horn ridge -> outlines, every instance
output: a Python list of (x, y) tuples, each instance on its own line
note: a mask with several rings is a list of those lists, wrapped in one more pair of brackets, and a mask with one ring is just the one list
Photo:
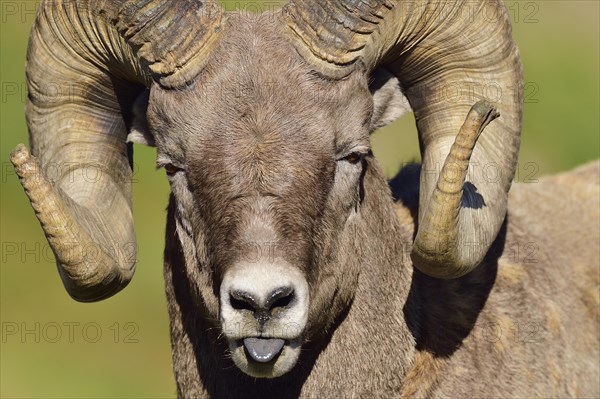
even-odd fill
[(208, 54), (216, 43), (223, 21), (223, 9), (213, 1), (181, 0), (175, 1), (153, 0), (138, 1), (128, 0), (122, 4), (112, 22), (120, 33), (130, 45), (137, 49), (137, 54), (148, 66), (157, 81), (165, 87), (180, 87), (190, 82), (199, 72), (205, 64)]
[(325, 2), (299, 0), (287, 4), (284, 8), (284, 17), (289, 28), (294, 33), (293, 38), (302, 43), (297, 49), (306, 57), (315, 59), (315, 63), (321, 66), (322, 72), (335, 78), (347, 76), (353, 69), (368, 41), (370, 36), (378, 27), (384, 16), (394, 5), (390, 2), (377, 2), (373, 5), (362, 2), (355, 4), (358, 8), (354, 9), (344, 2)]

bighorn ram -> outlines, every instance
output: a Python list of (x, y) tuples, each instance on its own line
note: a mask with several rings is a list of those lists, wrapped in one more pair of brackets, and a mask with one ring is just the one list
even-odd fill
[[(292, 1), (279, 11), (261, 15), (226, 13), (210, 0), (46, 1), (39, 10), (29, 44), (27, 71), (29, 95), (26, 109), (32, 155), (21, 145), (12, 154), (13, 163), (56, 256), (59, 273), (69, 294), (78, 301), (97, 301), (117, 293), (131, 280), (135, 266), (131, 197), (132, 141), (157, 146), (157, 165), (165, 167), (172, 191), (168, 208), (165, 265), (174, 367), (180, 397), (419, 397), (598, 396), (598, 240), (583, 241), (583, 236), (598, 233), (597, 184), (598, 164), (512, 191), (507, 214), (508, 191), (514, 174), (520, 138), (522, 99), (522, 70), (505, 8), (496, 1)], [(371, 152), (369, 135), (407, 110), (405, 96), (416, 116), (424, 166), (405, 168), (394, 183), (397, 205)], [(470, 98), (444, 96), (445, 86), (484, 85), (492, 82), (502, 89), (489, 106), (475, 90)], [(53, 182), (44, 177), (44, 166), (57, 163), (70, 165)], [(89, 183), (81, 172), (90, 164), (103, 169), (101, 180)], [(69, 96), (52, 97), (45, 88), (49, 85), (70, 85)], [(492, 182), (480, 170), (491, 163), (501, 172)], [(535, 244), (516, 258), (510, 248)]]

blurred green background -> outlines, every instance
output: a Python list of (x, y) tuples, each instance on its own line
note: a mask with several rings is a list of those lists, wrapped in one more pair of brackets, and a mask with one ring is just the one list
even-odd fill
[[(28, 33), (35, 14), (37, 1), (7, 1), (1, 0), (1, 149), (0, 153), (1, 177), (1, 298), (0, 397), (5, 398), (159, 398), (176, 396), (171, 366), (166, 305), (162, 276), (162, 258), (168, 187), (164, 172), (155, 170), (153, 149), (136, 146), (134, 195), (133, 200), (139, 248), (139, 261), (136, 275), (131, 284), (121, 294), (100, 303), (80, 304), (70, 299), (63, 288), (55, 268), (54, 261), (38, 223), (10, 165), (8, 154), (18, 142), (28, 142), (23, 112), (25, 97), (24, 66)], [(593, 1), (507, 1), (516, 38), (525, 68), (526, 96), (522, 147), (516, 181), (568, 169), (599, 156), (599, 47), (599, 2)], [(403, 162), (420, 159), (413, 117), (409, 115), (374, 135), (374, 152), (383, 165), (388, 176), (392, 176)], [(264, 9), (264, 4), (228, 0), (227, 9)]]

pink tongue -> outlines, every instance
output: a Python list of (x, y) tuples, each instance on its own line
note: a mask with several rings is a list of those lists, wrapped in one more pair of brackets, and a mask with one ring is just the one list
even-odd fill
[(265, 363), (270, 361), (280, 353), (284, 345), (285, 341), (281, 339), (247, 338), (246, 337), (243, 341), (247, 353), (252, 359), (258, 362)]

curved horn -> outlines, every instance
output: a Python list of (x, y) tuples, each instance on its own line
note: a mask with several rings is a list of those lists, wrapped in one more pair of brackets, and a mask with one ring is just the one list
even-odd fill
[[(339, 79), (358, 69), (364, 69), (369, 73), (382, 66), (396, 76), (415, 113), (423, 161), (419, 207), (419, 228), (412, 255), (414, 265), (426, 274), (441, 278), (453, 278), (466, 274), (480, 263), (494, 240), (505, 217), (508, 191), (514, 176), (520, 139), (522, 112), (522, 68), (517, 48), (511, 37), (511, 28), (507, 11), (500, 1), (372, 1), (368, 2), (295, 0), (286, 7), (284, 15), (297, 49), (322, 75)], [(434, 192), (437, 182), (445, 179), (441, 175), (443, 159), (460, 159), (449, 151), (459, 130), (473, 103), (483, 99), (489, 100), (502, 116), (487, 127), (473, 151), (466, 175), (467, 184), (454, 188), (452, 193)], [(432, 248), (442, 248), (435, 256), (421, 256)], [(455, 240), (450, 246), (447, 240)]]
[(131, 147), (126, 142), (131, 107), (136, 97), (155, 81), (166, 88), (179, 88), (197, 75), (218, 34), (222, 11), (211, 2), (151, 0), (141, 1), (76, 1), (46, 0), (40, 8), (30, 37), (27, 59), (27, 81), (29, 94), (26, 109), (32, 155), (21, 145), (12, 152), (11, 159), (56, 257), (59, 273), (69, 294), (78, 301), (95, 301), (113, 295), (129, 283), (135, 268), (136, 246), (131, 205)]

